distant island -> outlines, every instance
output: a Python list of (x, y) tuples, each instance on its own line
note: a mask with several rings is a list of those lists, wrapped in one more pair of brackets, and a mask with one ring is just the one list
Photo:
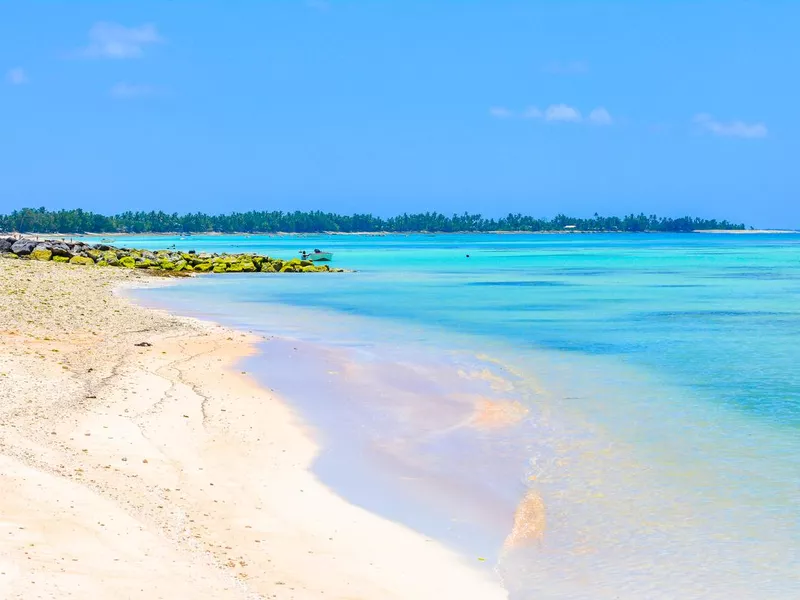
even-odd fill
[(443, 233), (466, 232), (558, 232), (569, 231), (596, 232), (691, 232), (699, 230), (714, 231), (745, 231), (745, 225), (722, 220), (684, 217), (674, 219), (642, 214), (619, 217), (604, 217), (596, 214), (591, 218), (575, 218), (560, 214), (548, 220), (514, 213), (497, 219), (466, 213), (449, 216), (435, 212), (403, 214), (388, 219), (367, 214), (342, 215), (317, 211), (254, 211), (216, 215), (197, 213), (183, 214), (159, 212), (128, 212), (107, 216), (79, 209), (51, 211), (44, 208), (25, 208), (0, 216), (0, 231), (36, 233), (220, 233), (399, 233), (420, 232)]

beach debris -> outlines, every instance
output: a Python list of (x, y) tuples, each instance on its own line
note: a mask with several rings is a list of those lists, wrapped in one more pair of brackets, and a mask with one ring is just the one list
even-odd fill
[(96, 244), (58, 240), (41, 240), (23, 237), (9, 237), (0, 237), (0, 255), (7, 258), (57, 262), (86, 266), (110, 266), (151, 271), (155, 274), (183, 276), (197, 273), (287, 273), (324, 272), (343, 272), (344, 270), (316, 264), (309, 260), (294, 258), (287, 260), (251, 253), (222, 254), (191, 251), (185, 252), (177, 250), (174, 246), (168, 249), (154, 251), (139, 249), (117, 247), (102, 243)]
[(152, 343), (146, 342), (142, 342), (134, 344), (134, 346), (141, 347), (151, 347), (152, 345)]

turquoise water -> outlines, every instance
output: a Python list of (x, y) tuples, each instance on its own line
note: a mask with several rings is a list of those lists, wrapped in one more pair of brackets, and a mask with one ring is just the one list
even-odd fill
[[(353, 501), (446, 541), (470, 557), (487, 557), (516, 598), (800, 598), (800, 368), (800, 235), (615, 235), (461, 235), (253, 237), (130, 238), (130, 246), (261, 252), (287, 257), (314, 246), (335, 252), (335, 265), (358, 270), (350, 274), (209, 276), (137, 295), (143, 301), (255, 330), (271, 338), (249, 368), (289, 399), (319, 434), (325, 448), (315, 467), (321, 478)], [(542, 538), (503, 550), (517, 502), (530, 488), (546, 505), (546, 529)], [(481, 403), (513, 403), (528, 410), (523, 420), (503, 426), (477, 426), (470, 416)]]

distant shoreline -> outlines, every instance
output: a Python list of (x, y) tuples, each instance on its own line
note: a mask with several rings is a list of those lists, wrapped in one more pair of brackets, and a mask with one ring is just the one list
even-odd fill
[[(374, 232), (337, 232), (333, 231), (309, 232), (195, 232), (189, 234), (178, 232), (150, 232), (132, 233), (126, 232), (112, 233), (108, 232), (56, 233), (42, 232), (44, 233), (28, 232), (18, 234), (28, 237), (49, 237), (56, 238), (79, 237), (107, 237), (111, 238), (148, 236), (155, 237), (240, 236), (277, 237), (305, 237), (322, 235), (339, 236), (353, 236), (374, 237), (420, 235), (452, 235), (467, 234), (486, 235), (490, 234), (499, 235), (562, 235), (629, 234), (675, 234), (679, 235), (694, 234), (733, 234), (738, 235), (751, 234), (798, 234), (800, 230), (777, 229), (727, 230), (697, 230), (682, 232), (644, 231), (585, 230), (509, 231), (455, 231), (451, 232), (437, 231), (419, 231), (397, 232), (388, 231)], [(4, 232), (0, 233), (11, 235), (19, 232)]]

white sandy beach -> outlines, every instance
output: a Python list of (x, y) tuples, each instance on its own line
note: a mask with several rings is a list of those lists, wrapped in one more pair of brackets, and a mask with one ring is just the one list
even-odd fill
[(60, 598), (123, 599), (327, 598), (345, 600), (406, 599), (501, 599), (507, 596), (490, 567), (474, 557), (464, 557), (407, 528), (350, 505), (316, 480), (309, 468), (319, 448), (289, 407), (236, 367), (237, 360), (253, 352), (256, 337), (211, 324), (134, 306), (112, 292), (119, 285), (154, 285), (160, 281), (135, 271), (0, 259), (0, 599)]

